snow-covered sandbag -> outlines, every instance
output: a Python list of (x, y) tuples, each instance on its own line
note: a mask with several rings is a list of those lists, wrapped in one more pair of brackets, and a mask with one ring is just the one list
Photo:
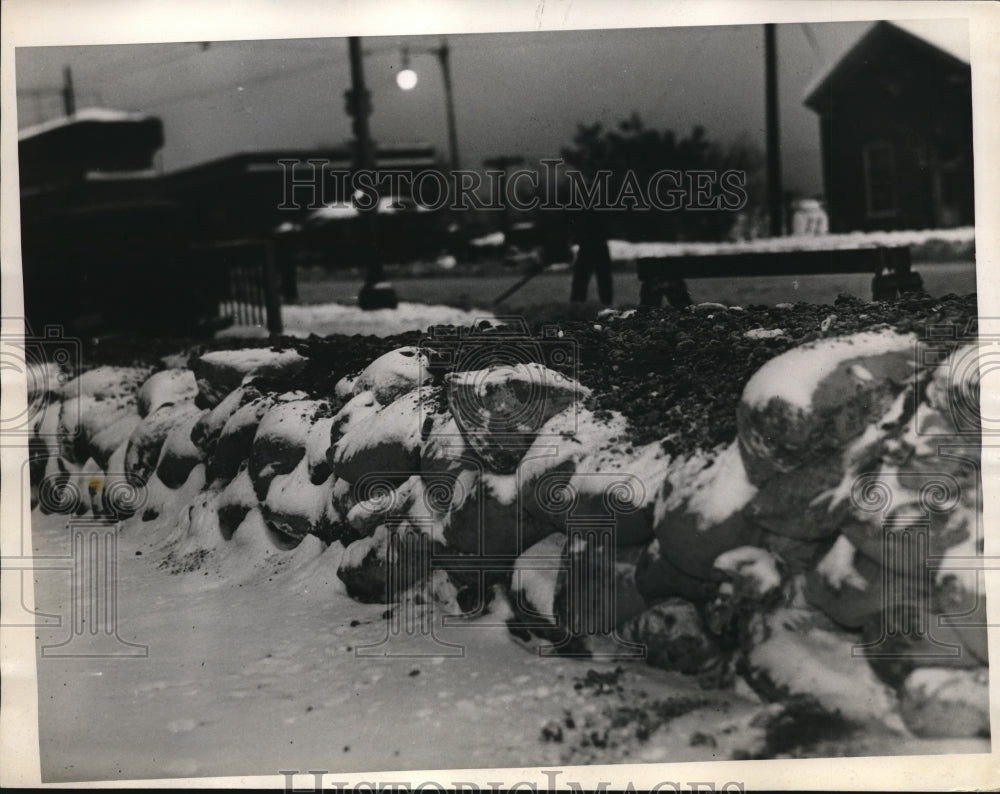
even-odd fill
[(223, 538), (229, 540), (251, 510), (258, 506), (258, 501), (244, 461), (239, 467), (237, 473), (219, 493), (214, 503), (218, 516), (218, 524)]
[(926, 388), (925, 395), (930, 407), (948, 417), (956, 432), (967, 435), (981, 432), (980, 403), (981, 398), (980, 383), (980, 351), (977, 343), (959, 347), (936, 367)]
[(636, 580), (638, 590), (650, 602), (675, 596), (694, 601), (704, 601), (713, 597), (717, 588), (717, 582), (692, 576), (679, 568), (662, 554), (659, 540), (655, 538), (645, 548), (637, 561)]
[(840, 625), (852, 629), (859, 629), (867, 622), (881, 613), (885, 605), (882, 570), (879, 564), (861, 554), (846, 536), (840, 536), (814, 569), (805, 574), (803, 593), (808, 603), (821, 611)]
[(813, 570), (835, 542), (835, 538), (829, 537), (818, 540), (804, 540), (787, 535), (772, 532), (766, 529), (762, 529), (758, 543), (781, 561), (784, 570), (790, 575), (800, 574)]
[(968, 565), (968, 560), (983, 556), (983, 537), (971, 534), (967, 540), (950, 548), (945, 554), (935, 575), (933, 585), (933, 609), (935, 613), (945, 616), (944, 621), (958, 624), (949, 627), (958, 637), (964, 649), (985, 664), (988, 660), (987, 611), (985, 572)]
[(274, 476), (269, 485), (265, 499), (261, 503), (262, 514), (267, 522), (279, 531), (293, 538), (302, 539), (307, 535), (330, 536), (330, 528), (326, 525), (331, 503), (330, 494), (331, 482), (313, 483), (309, 474), (307, 461), (304, 456), (290, 472)]
[(63, 401), (82, 396), (89, 397), (97, 401), (116, 400), (134, 396), (137, 390), (150, 375), (151, 369), (147, 367), (131, 367), (101, 366), (85, 372), (63, 384), (60, 390), (60, 396)]
[(381, 356), (368, 365), (352, 383), (352, 390), (355, 395), (370, 390), (380, 404), (387, 405), (405, 393), (419, 386), (427, 384), (432, 379), (427, 356), (418, 347), (406, 346), (389, 352)]
[(552, 532), (555, 527), (551, 522), (538, 519), (524, 510), (520, 502), (516, 475), (498, 474), (478, 468), (468, 468), (450, 475), (452, 484), (452, 501), (443, 529), (444, 540), (449, 548), (465, 553), (483, 555), (517, 555)]
[(254, 438), (259, 424), (263, 416), (274, 406), (276, 399), (273, 395), (263, 395), (244, 404), (231, 413), (221, 429), (215, 442), (209, 461), (208, 472), (210, 480), (228, 480), (235, 476), (242, 462), (249, 459)]
[(84, 470), (100, 474), (100, 468), (90, 458), (82, 464), (71, 463), (61, 456), (56, 456), (48, 459), (44, 476), (38, 484), (37, 491), (38, 507), (43, 514), (70, 514), (81, 515), (90, 508), (86, 485), (86, 475)]
[(250, 349), (213, 351), (197, 358), (192, 365), (198, 384), (199, 402), (205, 407), (213, 407), (247, 378), (258, 376), (285, 378), (292, 376), (305, 366), (306, 359), (293, 349), (279, 351), (269, 348), (254, 348)]
[(138, 390), (136, 395), (138, 412), (144, 418), (163, 405), (172, 404), (194, 400), (198, 392), (197, 385), (193, 371), (186, 369), (166, 369), (151, 375)]
[(331, 444), (331, 434), (333, 422), (333, 416), (325, 416), (314, 421), (309, 430), (306, 441), (306, 456), (310, 481), (317, 485), (329, 479), (332, 473), (332, 468), (329, 463), (328, 454)]
[(424, 496), (422, 480), (419, 475), (414, 475), (398, 486), (392, 481), (383, 481), (376, 478), (367, 479), (355, 487), (355, 497), (357, 501), (347, 514), (347, 522), (358, 537), (370, 536), (378, 526), (400, 520), (407, 516), (417, 501), (422, 501)]
[[(332, 417), (330, 441), (331, 447), (353, 426), (361, 422), (379, 411), (383, 406), (379, 404), (372, 392), (362, 392), (350, 398)], [(328, 449), (328, 458), (332, 466), (332, 450)]]
[(713, 567), (718, 571), (732, 584), (734, 597), (740, 601), (764, 604), (780, 596), (785, 579), (784, 573), (778, 560), (764, 549), (754, 546), (742, 546), (725, 552), (717, 557)]
[(202, 411), (192, 402), (162, 406), (141, 421), (129, 438), (125, 461), (125, 473), (136, 476), (144, 483), (154, 472), (166, 437), (173, 427), (187, 420), (194, 415), (199, 415)]
[(538, 518), (563, 526), (570, 520), (585, 516), (611, 518), (615, 521), (619, 545), (630, 545), (647, 542), (653, 535), (653, 509), (656, 493), (666, 476), (670, 459), (657, 442), (637, 449), (627, 443), (628, 423), (624, 416), (616, 412), (599, 416), (586, 409), (570, 408), (551, 418), (541, 429), (538, 436), (518, 467), (525, 509)]
[(542, 538), (519, 555), (513, 569), (510, 589), (513, 615), (508, 621), (508, 627), (515, 636), (525, 639), (530, 634), (552, 643), (558, 652), (568, 654), (600, 652), (642, 658), (642, 647), (637, 643), (624, 641), (616, 627), (645, 612), (649, 605), (636, 588), (635, 569), (642, 547), (615, 548), (610, 543), (607, 549), (591, 535), (575, 534), (572, 538), (557, 532)]
[(511, 365), (497, 365), (481, 370), (450, 373), (445, 377), (445, 389), (450, 410), (467, 442), (491, 469), (500, 473), (512, 473), (544, 424), (555, 415), (572, 406), (579, 406), (590, 390), (568, 377), (536, 363)]
[(850, 336), (818, 340), (793, 349), (765, 363), (746, 384), (737, 412), (738, 438), (748, 477), (753, 484), (761, 485), (777, 473), (786, 472), (842, 448), (860, 435), (873, 418), (884, 415), (896, 398), (912, 380), (916, 336), (886, 330), (857, 333)]
[(157, 476), (168, 488), (178, 488), (185, 482), (194, 467), (205, 460), (205, 454), (194, 443), (191, 438), (193, 428), (207, 411), (198, 411), (179, 422), (170, 429), (164, 441), (156, 468)]
[(917, 736), (927, 738), (990, 737), (990, 703), (987, 668), (983, 667), (975, 670), (958, 670), (947, 668), (927, 667), (915, 670), (906, 680), (901, 690), (901, 712), (907, 727)]
[(480, 459), (467, 444), (456, 421), (449, 411), (445, 411), (432, 413), (422, 426), (422, 441), (419, 458), (421, 471), (427, 473), (446, 473), (462, 469), (474, 464)]
[(81, 464), (93, 456), (95, 438), (99, 441), (98, 449), (103, 465), (121, 442), (122, 438), (127, 438), (136, 425), (135, 396), (130, 394), (97, 398), (87, 394), (63, 400), (61, 404), (57, 432), (59, 444), (59, 454), (70, 463)]
[(696, 674), (706, 662), (718, 656), (719, 649), (715, 641), (707, 631), (697, 609), (691, 602), (675, 597), (655, 605), (624, 623), (619, 630), (621, 638), (646, 648), (646, 659), (649, 664), (662, 669), (689, 674)]
[(842, 717), (854, 723), (876, 725), (894, 732), (905, 732), (894, 692), (878, 678), (864, 659), (852, 653), (852, 646), (857, 643), (857, 635), (837, 629), (832, 622), (814, 610), (794, 607), (781, 607), (771, 612), (757, 612), (751, 615), (744, 640), (744, 676), (753, 689), (766, 700), (781, 701), (803, 696), (812, 698), (831, 713), (839, 712)]
[(347, 546), (336, 574), (344, 583), (350, 596), (365, 603), (397, 603), (405, 590), (414, 584), (422, 572), (429, 571), (429, 565), (424, 558), (428, 552), (426, 541), (419, 535), (402, 526), (397, 532), (391, 532), (385, 525), (378, 527), (371, 536), (357, 540)]
[[(331, 447), (332, 469), (337, 478), (356, 483), (369, 474), (382, 475), (404, 481), (418, 471), (422, 419), (438, 399), (439, 389), (424, 386), (407, 393), (390, 404), (372, 412), (365, 411), (365, 406), (359, 405), (359, 417), (344, 417), (343, 430)], [(340, 431), (336, 416), (333, 427), (334, 436)]]
[(974, 532), (978, 522), (975, 508), (963, 502), (963, 496), (974, 496), (949, 477), (930, 479), (901, 472), (897, 466), (885, 463), (878, 472), (857, 481), (851, 500), (851, 516), (841, 525), (841, 531), (863, 554), (895, 571), (917, 575), (916, 566), (924, 564), (901, 544), (917, 544), (918, 536), (925, 537), (927, 556), (938, 559), (950, 548), (966, 540)]
[(654, 512), (654, 531), (659, 542), (661, 555), (687, 574), (696, 578), (711, 579), (715, 559), (724, 552), (737, 547), (760, 545), (760, 528), (748, 521), (742, 512), (757, 490), (748, 480), (736, 442), (708, 453), (699, 452), (686, 459), (675, 460), (671, 465), (662, 488), (657, 495)]
[(116, 409), (115, 414), (117, 418), (110, 424), (103, 427), (90, 437), (89, 430), (85, 430), (88, 434), (87, 452), (101, 468), (109, 472), (115, 470), (109, 460), (113, 454), (122, 444), (126, 443), (142, 420), (131, 404), (121, 409)]
[(266, 497), (271, 479), (278, 475), (290, 473), (305, 457), (308, 438), (311, 429), (319, 420), (330, 416), (332, 412), (329, 403), (323, 400), (295, 400), (288, 402), (279, 402), (268, 410), (261, 418), (252, 442), (248, 470), (258, 498), (263, 501)]
[(125, 461), (129, 442), (125, 441), (111, 455), (100, 487), (98, 497), (95, 501), (95, 515), (101, 515), (117, 520), (124, 520), (144, 509), (149, 501), (149, 486), (135, 475), (126, 474)]
[(228, 393), (220, 402), (205, 413), (198, 421), (192, 430), (192, 441), (209, 456), (214, 453), (219, 436), (230, 417), (239, 409), (247, 404), (256, 400), (263, 396), (259, 390), (251, 385), (243, 385)]

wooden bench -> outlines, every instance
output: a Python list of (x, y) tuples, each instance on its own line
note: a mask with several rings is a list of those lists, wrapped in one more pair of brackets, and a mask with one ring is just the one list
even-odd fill
[(665, 296), (673, 307), (679, 308), (693, 303), (683, 280), (689, 278), (734, 278), (752, 276), (793, 276), (856, 273), (872, 273), (873, 300), (890, 300), (905, 292), (922, 292), (922, 278), (912, 269), (909, 246), (882, 246), (861, 248), (838, 248), (823, 250), (745, 251), (718, 253), (696, 253), (657, 257), (641, 257), (636, 260), (638, 277), (641, 281), (640, 302), (644, 305), (660, 306)]

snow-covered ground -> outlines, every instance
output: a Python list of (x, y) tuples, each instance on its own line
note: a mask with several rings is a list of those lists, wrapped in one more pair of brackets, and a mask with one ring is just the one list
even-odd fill
[[(406, 302), (401, 302), (396, 309), (385, 309), (366, 311), (354, 306), (332, 303), (313, 305), (282, 305), (283, 333), (289, 336), (305, 337), (311, 334), (324, 335), (332, 334), (389, 336), (416, 330), (422, 331), (433, 325), (473, 325), (479, 320), (492, 318), (491, 314), (482, 310), (466, 311), (449, 306)], [(262, 326), (233, 326), (218, 333), (219, 337), (268, 337), (267, 329)]]
[[(338, 558), (313, 538), (293, 550), (278, 550), (261, 537), (235, 538), (222, 549), (202, 555), (164, 557), (173, 539), (168, 524), (144, 523), (136, 516), (118, 530), (117, 627), (120, 639), (148, 647), (148, 656), (135, 658), (86, 657), (98, 637), (75, 635), (77, 657), (38, 658), (40, 765), (44, 782), (279, 774), (279, 770), (328, 770), (331, 774), (382, 770), (552, 767), (569, 764), (711, 761), (760, 741), (750, 723), (763, 706), (751, 693), (700, 690), (694, 678), (633, 663), (612, 687), (581, 685), (590, 671), (614, 676), (615, 663), (540, 656), (514, 642), (497, 615), (435, 630), (440, 646), (426, 636), (389, 635), (383, 606), (350, 600), (335, 574)], [(705, 699), (703, 706), (665, 724), (646, 741), (626, 736), (605, 746), (574, 743), (570, 729), (563, 741), (543, 741), (544, 726), (574, 720), (578, 732), (622, 733), (621, 717), (678, 698)], [(875, 755), (986, 751), (988, 740), (903, 740), (875, 733), (825, 749), (824, 755)], [(66, 615), (71, 581), (67, 571), (41, 570), (36, 574), (35, 608), (47, 614)], [(68, 555), (67, 517), (35, 512), (32, 517), (33, 542), (39, 554)], [(36, 629), (39, 647), (65, 642), (70, 632), (65, 618), (63, 626)], [(712, 744), (694, 742), (692, 736), (715, 736)], [(365, 645), (374, 646), (375, 655), (361, 656)], [(451, 780), (439, 773), (418, 778)]]

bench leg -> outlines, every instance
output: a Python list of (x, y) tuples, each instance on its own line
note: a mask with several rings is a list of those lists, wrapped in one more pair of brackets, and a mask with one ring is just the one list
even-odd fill
[(680, 309), (693, 304), (693, 302), (683, 279), (671, 279), (667, 283), (664, 289), (668, 302), (672, 307)]
[(660, 307), (662, 303), (662, 293), (658, 285), (652, 281), (647, 280), (641, 282), (640, 291), (640, 305), (656, 307)]

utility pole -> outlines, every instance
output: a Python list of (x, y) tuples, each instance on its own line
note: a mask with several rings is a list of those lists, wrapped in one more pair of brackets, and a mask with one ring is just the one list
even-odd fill
[(442, 70), (445, 95), (449, 144), (450, 164), (453, 171), (458, 170), (459, 166), (459, 158), (455, 116), (450, 65), (450, 50), (446, 41), (442, 39), (440, 46), (435, 52), (439, 60)]
[(775, 24), (769, 22), (765, 27), (765, 84), (766, 120), (766, 143), (768, 202), (771, 237), (780, 237), (783, 233), (783, 198), (780, 157), (780, 135), (778, 109), (777, 61)]
[[(372, 110), (371, 97), (365, 85), (360, 37), (349, 37), (349, 48), (351, 79), (351, 87), (345, 94), (347, 112), (352, 118), (352, 128), (355, 140), (354, 172), (361, 170), (375, 171), (375, 153), (370, 133), (369, 116)], [(360, 309), (395, 308), (399, 302), (392, 287), (383, 281), (383, 269), (379, 250), (377, 221), (378, 205), (377, 201), (375, 207), (360, 211), (364, 236), (363, 244), (366, 270), (366, 278), (358, 298)]]
[(62, 93), (64, 112), (66, 116), (71, 116), (75, 114), (76, 108), (74, 87), (73, 82), (71, 69), (68, 65), (64, 67), (63, 73), (64, 83)]

